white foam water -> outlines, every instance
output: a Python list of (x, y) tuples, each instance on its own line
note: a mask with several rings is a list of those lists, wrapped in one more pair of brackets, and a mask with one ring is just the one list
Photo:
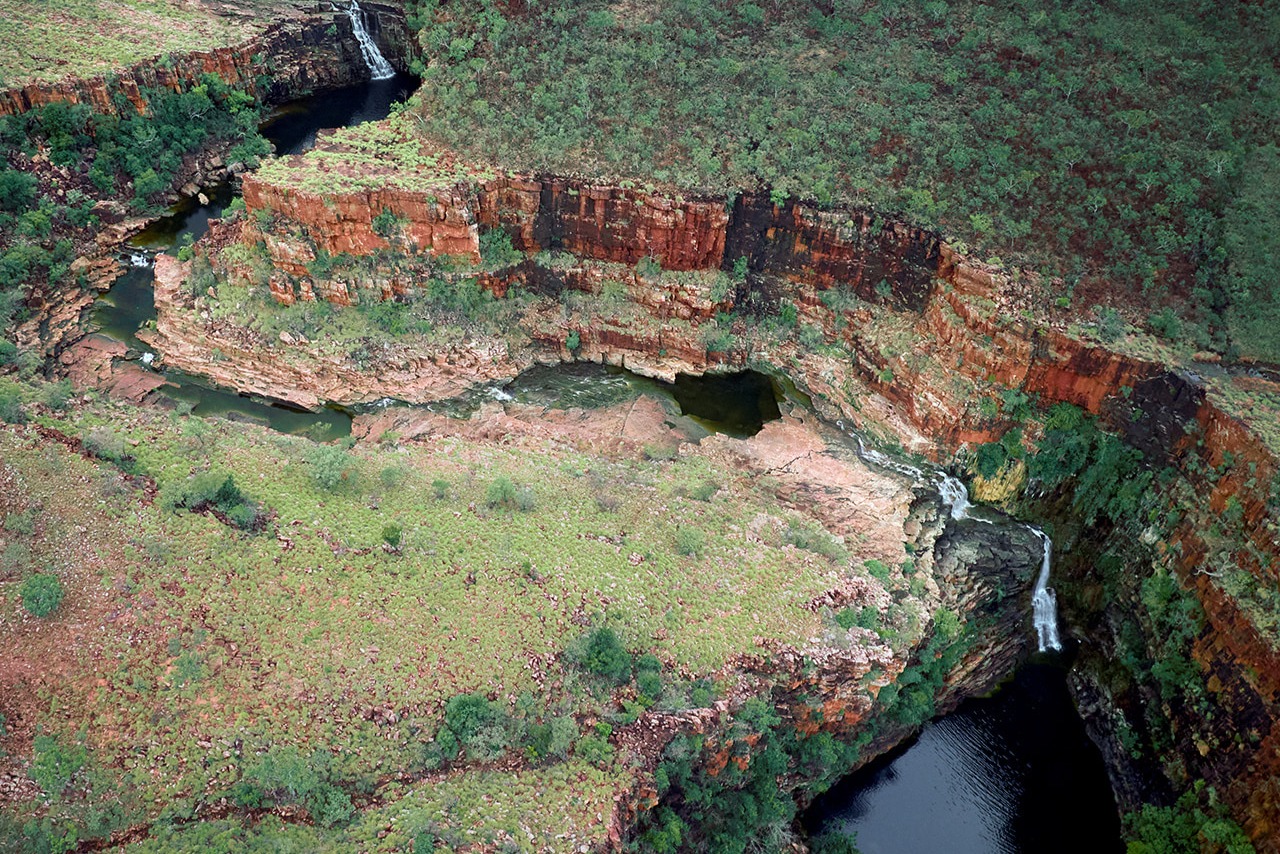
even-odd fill
[(356, 0), (352, 0), (347, 12), (352, 24), (354, 34), (359, 44), (366, 65), (370, 71), (372, 80), (384, 80), (392, 78), (395, 73), (394, 69), (382, 54), (364, 24), (364, 15)]
[(129, 261), (131, 266), (137, 268), (144, 268), (150, 266), (152, 262), (150, 256), (141, 252), (131, 252), (129, 255)]
[(1032, 526), (1026, 526), (1042, 539), (1044, 546), (1041, 570), (1033, 590), (1033, 624), (1037, 633), (1039, 652), (1060, 651), (1061, 647), (1059, 636), (1056, 600), (1056, 594), (1048, 585), (1051, 567), (1052, 549), (1052, 541), (1044, 531)]

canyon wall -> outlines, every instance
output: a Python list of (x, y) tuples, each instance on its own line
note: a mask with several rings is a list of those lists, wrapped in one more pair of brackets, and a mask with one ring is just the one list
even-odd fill
[[(528, 324), (533, 349), (497, 368), (514, 370), (523, 361), (586, 359), (621, 364), (658, 376), (754, 365), (780, 371), (812, 395), (820, 413), (865, 427), (885, 426), (914, 450), (945, 460), (961, 447), (998, 439), (1011, 425), (1005, 417), (982, 415), (977, 402), (1004, 386), (1035, 397), (1041, 406), (1069, 402), (1093, 414), (1199, 497), (1170, 531), (1145, 534), (1140, 558), (1124, 595), (1131, 611), (1140, 608), (1140, 582), (1154, 568), (1170, 571), (1204, 608), (1205, 622), (1191, 648), (1204, 700), (1168, 702), (1138, 684), (1117, 695), (1098, 674), (1120, 656), (1122, 625), (1105, 621), (1106, 602), (1065, 599), (1066, 614), (1085, 640), (1085, 667), (1076, 689), (1091, 703), (1094, 738), (1105, 743), (1123, 808), (1160, 791), (1129, 785), (1141, 763), (1120, 745), (1119, 722), (1143, 704), (1160, 705), (1184, 774), (1166, 793), (1197, 778), (1211, 782), (1263, 852), (1280, 852), (1280, 658), (1263, 615), (1223, 587), (1222, 575), (1207, 562), (1226, 559), (1267, 591), (1280, 586), (1280, 544), (1272, 486), (1279, 470), (1275, 455), (1243, 422), (1225, 412), (1194, 375), (1086, 341), (1013, 301), (1007, 274), (961, 256), (933, 234), (856, 211), (821, 212), (793, 202), (775, 206), (765, 197), (696, 201), (568, 179), (516, 176), (435, 192), (310, 199), (292, 190), (246, 180), (246, 204), (277, 222), (262, 234), (272, 264), (291, 284), (271, 287), (280, 301), (321, 296), (349, 302), (350, 294), (327, 293), (305, 280), (307, 251), (365, 253), (390, 245), (374, 232), (373, 217), (385, 207), (403, 218), (415, 251), (479, 257), (483, 229), (501, 228), (521, 250), (565, 250), (586, 261), (560, 273), (526, 263), (477, 276), (497, 294), (515, 282), (550, 297), (566, 287), (597, 294), (601, 275), (590, 262), (635, 265), (647, 256), (668, 270), (735, 271), (746, 258), (746, 275), (723, 304), (695, 283), (683, 294), (659, 277), (624, 273), (629, 301), (656, 322), (679, 317), (678, 325), (605, 323), (573, 329), (551, 314)], [(746, 353), (741, 345), (712, 353), (698, 332), (724, 310), (751, 301), (769, 308), (784, 300), (798, 307), (801, 323), (818, 330), (823, 347), (777, 341)], [(1095, 582), (1091, 558), (1116, 544), (1104, 527), (1069, 537), (1058, 563), (1067, 590)], [(859, 304), (833, 309), (827, 293), (836, 287), (854, 294)], [(1216, 526), (1231, 502), (1239, 520), (1230, 531)], [(381, 295), (405, 293), (415, 285), (412, 275)], [(582, 349), (571, 353), (565, 342), (571, 331), (580, 335)], [(204, 333), (194, 328), (174, 337), (194, 339)], [(1149, 643), (1159, 628), (1145, 625)]]
[[(310, 193), (280, 182), (246, 176), (243, 195), (249, 212), (273, 218), (272, 241), (267, 242), (277, 268), (304, 277), (305, 260), (313, 259), (316, 251), (365, 255), (391, 246), (388, 236), (379, 233), (373, 220), (385, 210), (400, 218), (405, 250), (480, 260), (480, 229), (502, 229), (516, 248), (528, 252), (557, 249), (590, 260), (634, 265), (648, 257), (666, 271), (733, 270), (742, 264), (760, 280), (826, 288), (841, 284), (866, 301), (919, 312), (927, 304), (944, 247), (935, 233), (883, 220), (866, 211), (821, 211), (794, 201), (775, 206), (767, 196), (751, 195), (734, 199), (690, 200), (636, 189), (547, 176), (502, 176), (472, 185), (443, 182), (429, 189), (408, 190), (393, 186), (350, 193)], [(279, 241), (281, 232), (293, 239)]]

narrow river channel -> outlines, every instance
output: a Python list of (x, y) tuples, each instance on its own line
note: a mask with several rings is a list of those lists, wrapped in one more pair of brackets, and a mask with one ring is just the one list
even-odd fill
[[(387, 117), (392, 104), (408, 97), (417, 83), (412, 77), (398, 75), (386, 80), (371, 81), (294, 101), (275, 109), (260, 128), (281, 156), (300, 153), (312, 148), (319, 130), (354, 125)], [(218, 415), (265, 424), (284, 433), (307, 433), (322, 441), (349, 434), (352, 414), (337, 408), (308, 412), (213, 387), (201, 379), (171, 369), (163, 374), (172, 383), (160, 393), (189, 407), (197, 415)], [(135, 335), (140, 328), (156, 317), (152, 266), (140, 264), (127, 270), (97, 303), (93, 321), (100, 331), (142, 353), (148, 348)], [(198, 241), (207, 231), (211, 220), (219, 218), (234, 196), (230, 184), (206, 190), (207, 205), (190, 198), (127, 242), (139, 262), (158, 252), (175, 250), (187, 235)]]

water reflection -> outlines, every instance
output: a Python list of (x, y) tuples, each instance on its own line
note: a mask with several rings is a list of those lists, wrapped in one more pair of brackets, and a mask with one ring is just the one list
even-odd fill
[(990, 698), (968, 701), (955, 712), (927, 726), (915, 742), (850, 777), (817, 801), (804, 818), (809, 830), (857, 833), (857, 845), (862, 854), (919, 854), (924, 851), (957, 854), (1017, 854), (1037, 852), (1121, 852), (1116, 809), (1100, 754), (1088, 739), (1066, 689), (1065, 672), (1054, 665), (1026, 665), (1009, 685)]
[(274, 144), (277, 154), (281, 156), (300, 153), (314, 147), (318, 129), (347, 127), (387, 117), (394, 102), (406, 100), (417, 86), (417, 79), (401, 73), (390, 79), (363, 83), (300, 99), (273, 111), (261, 128), (261, 133)]

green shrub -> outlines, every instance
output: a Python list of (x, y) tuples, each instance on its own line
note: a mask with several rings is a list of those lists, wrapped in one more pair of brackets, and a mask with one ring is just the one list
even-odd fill
[(835, 614), (835, 621), (840, 628), (847, 630), (855, 626), (866, 629), (874, 629), (879, 619), (879, 613), (877, 609), (868, 605), (855, 610), (854, 608), (845, 608)]
[(479, 237), (479, 247), (482, 260), (485, 266), (492, 269), (499, 269), (511, 266), (519, 263), (525, 259), (524, 253), (514, 247), (510, 237), (506, 232), (499, 228), (485, 230)]
[(821, 834), (810, 840), (809, 850), (811, 854), (861, 854), (856, 844), (856, 834), (847, 834), (842, 832), (834, 831)]
[(1172, 309), (1167, 307), (1148, 316), (1148, 323), (1152, 330), (1160, 337), (1176, 343), (1183, 335), (1182, 321)]
[(516, 494), (516, 488), (513, 482), (506, 476), (501, 476), (490, 483), (486, 491), (486, 503), (491, 507), (510, 507), (514, 506)]
[(447, 480), (441, 479), (434, 479), (431, 484), (434, 496), (438, 500), (443, 500), (448, 497), (450, 490), (450, 484)]
[(64, 589), (56, 574), (33, 574), (25, 579), (20, 588), (20, 594), (24, 608), (33, 615), (39, 618), (47, 617), (57, 609), (64, 597)]
[(845, 562), (848, 558), (847, 551), (841, 543), (825, 529), (818, 525), (791, 520), (784, 535), (784, 541), (798, 548), (819, 554), (837, 562)]
[(122, 463), (129, 459), (124, 438), (108, 427), (94, 427), (83, 436), (82, 441), (85, 449), (98, 458), (112, 463)]
[(891, 567), (876, 559), (869, 559), (864, 562), (864, 567), (870, 575), (884, 583), (888, 583), (892, 571)]
[(402, 224), (401, 219), (388, 209), (384, 208), (372, 221), (372, 229), (378, 236), (388, 239), (398, 234)]
[(389, 491), (397, 489), (407, 480), (409, 473), (408, 469), (403, 465), (396, 464), (387, 466), (381, 469), (379, 473), (379, 479), (384, 489)]
[(6, 381), (0, 381), (0, 420), (12, 424), (20, 424), (25, 422), (26, 418), (22, 403), (20, 390), (17, 385)]
[(516, 508), (522, 512), (531, 512), (537, 508), (537, 500), (536, 495), (530, 486), (521, 486), (516, 489), (515, 500)]
[(4, 518), (3, 529), (10, 532), (27, 536), (34, 534), (35, 530), (35, 512), (29, 509), (23, 512), (6, 514)]
[(1008, 460), (1008, 455), (1003, 445), (998, 442), (990, 442), (979, 445), (974, 460), (974, 468), (979, 475), (985, 478), (995, 477), (1001, 470)]
[(314, 821), (322, 827), (332, 827), (348, 820), (354, 812), (354, 807), (347, 793), (335, 786), (327, 783), (322, 783), (311, 792), (306, 801), (306, 806)]
[(1204, 781), (1197, 781), (1192, 788), (1182, 794), (1174, 805), (1162, 807), (1148, 804), (1124, 816), (1123, 823), (1125, 834), (1129, 839), (1127, 854), (1203, 854), (1207, 852), (1226, 854), (1253, 854), (1255, 848), (1240, 827), (1231, 819), (1227, 810), (1217, 799), (1215, 789), (1205, 786)]
[(63, 746), (56, 736), (36, 735), (33, 744), (33, 758), (30, 775), (46, 794), (52, 797), (60, 795), (78, 771), (83, 767), (87, 760), (87, 752), (83, 745), (68, 747)]
[(699, 482), (689, 491), (689, 495), (696, 500), (703, 501), (710, 501), (720, 489), (720, 485), (710, 478)]
[(348, 452), (339, 447), (331, 445), (317, 445), (309, 450), (306, 459), (311, 468), (311, 475), (314, 482), (324, 490), (333, 492), (343, 488), (352, 489), (357, 485), (357, 471), (354, 460)]
[(486, 761), (498, 758), (505, 752), (509, 742), (507, 728), (509, 721), (506, 711), (479, 693), (456, 695), (446, 703), (443, 727), (435, 738), (447, 758), (454, 758), (464, 749), (468, 758), (477, 761)]
[(525, 747), (526, 755), (535, 760), (556, 759), (566, 759), (579, 733), (577, 725), (572, 716), (567, 715), (552, 718), (548, 721), (533, 724), (528, 727)]
[(171, 511), (183, 508), (200, 513), (213, 510), (223, 514), (234, 526), (247, 531), (256, 531), (262, 528), (267, 520), (267, 515), (259, 505), (243, 493), (236, 484), (232, 475), (223, 470), (214, 470), (198, 474), (185, 480), (167, 483), (161, 490), (159, 498), (161, 506)]
[(632, 657), (623, 646), (615, 631), (609, 627), (605, 626), (594, 629), (588, 636), (581, 658), (581, 665), (589, 672), (603, 676), (619, 684), (627, 682), (631, 676), (633, 662)]
[(34, 203), (36, 192), (36, 179), (33, 175), (10, 169), (0, 169), (0, 211), (21, 212)]
[(636, 676), (637, 690), (647, 705), (651, 705), (662, 695), (663, 683), (660, 674), (652, 671), (639, 671)]
[(785, 300), (779, 307), (779, 321), (784, 328), (789, 330), (796, 328), (798, 321), (798, 310), (795, 304)]
[(46, 406), (56, 411), (61, 411), (65, 408), (73, 393), (71, 381), (66, 379), (48, 384), (43, 388), (42, 399)]
[(1115, 309), (1108, 307), (1094, 306), (1094, 312), (1097, 319), (1095, 327), (1098, 335), (1104, 342), (1113, 343), (1117, 341), (1125, 335), (1127, 328), (1123, 319)]
[(299, 803), (321, 784), (321, 778), (316, 768), (292, 745), (273, 748), (264, 754), (246, 774), (246, 778), (274, 800), (284, 803)]
[(646, 255), (636, 263), (635, 268), (637, 275), (643, 278), (655, 278), (661, 275), (662, 269), (661, 265), (657, 258), (651, 255)]
[(706, 537), (700, 529), (687, 527), (681, 527), (676, 531), (675, 542), (678, 553), (685, 556), (698, 557), (704, 552), (706, 545)]
[(586, 761), (599, 766), (605, 766), (612, 762), (616, 751), (607, 739), (612, 733), (612, 728), (609, 724), (601, 722), (597, 724), (593, 733), (584, 736), (579, 739), (575, 748), (576, 755)]
[(381, 535), (383, 542), (394, 550), (400, 547), (402, 539), (402, 528), (399, 524), (393, 523), (389, 523), (383, 527)]

